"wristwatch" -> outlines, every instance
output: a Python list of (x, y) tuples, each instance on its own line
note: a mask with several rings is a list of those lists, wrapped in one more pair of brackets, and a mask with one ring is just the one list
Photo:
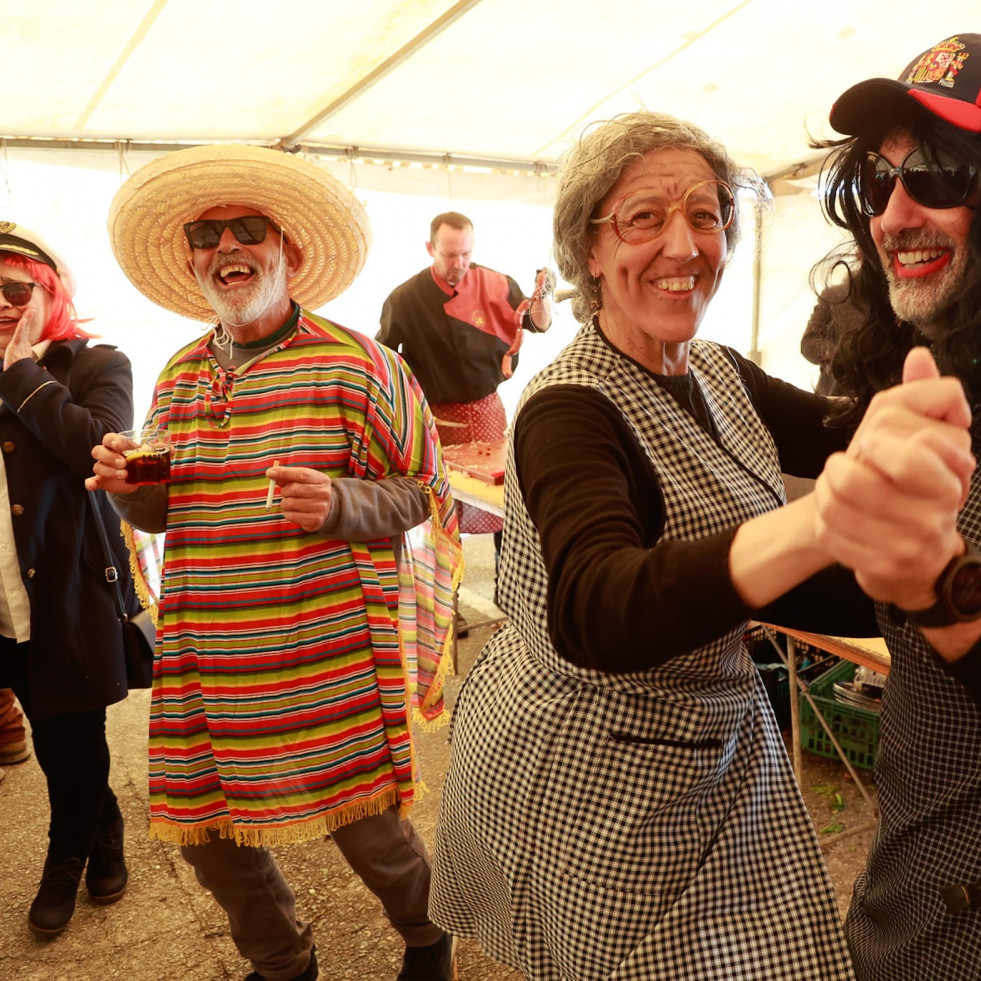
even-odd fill
[(931, 607), (917, 611), (904, 610), (907, 620), (920, 627), (944, 627), (960, 622), (968, 622), (981, 618), (981, 550), (968, 542), (966, 551), (949, 562), (939, 576), (935, 584), (937, 600)]

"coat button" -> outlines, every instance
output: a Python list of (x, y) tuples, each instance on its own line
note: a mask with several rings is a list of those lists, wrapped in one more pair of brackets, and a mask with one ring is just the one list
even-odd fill
[(25, 509), (22, 505), (18, 504), (14, 504), (11, 508), (11, 512), (14, 516), (18, 516), (23, 515)]
[(28, 579), (33, 579), (36, 574), (36, 570), (33, 568), (29, 568), (26, 573)]
[(15, 448), (15, 442), (8, 440), (2, 443), (2, 449), (4, 453), (9, 453), (13, 452)]

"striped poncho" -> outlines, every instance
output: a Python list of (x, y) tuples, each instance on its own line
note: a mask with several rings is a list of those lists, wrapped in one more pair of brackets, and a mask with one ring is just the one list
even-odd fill
[[(209, 352), (207, 335), (174, 355), (158, 380), (148, 421), (170, 429), (174, 444), (150, 721), (149, 771), (151, 836), (180, 843), (201, 843), (212, 831), (246, 844), (267, 845), (308, 839), (397, 804), (404, 815), (413, 803), (417, 777), (410, 727), (413, 715), (434, 726), (444, 718), (441, 691), (453, 591), (461, 566), (456, 520), (432, 418), (418, 385), (384, 346), (302, 311), (296, 331), (238, 375), (221, 370)], [(432, 517), (405, 542), (399, 569), (390, 538), (351, 543), (304, 532), (284, 518), (277, 505), (266, 511), (267, 470), (277, 459), (282, 466), (313, 468), (330, 476), (376, 480), (397, 474), (415, 478), (430, 496)]]

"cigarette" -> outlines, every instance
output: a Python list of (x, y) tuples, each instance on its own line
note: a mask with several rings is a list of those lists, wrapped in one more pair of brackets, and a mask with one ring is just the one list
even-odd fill
[[(275, 480), (270, 477), (265, 506), (267, 511), (272, 508), (275, 485)], [(278, 467), (280, 462), (277, 458), (273, 463), (273, 467)]]

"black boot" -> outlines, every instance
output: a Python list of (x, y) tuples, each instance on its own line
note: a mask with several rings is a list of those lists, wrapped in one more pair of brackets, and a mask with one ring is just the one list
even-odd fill
[(75, 908), (76, 896), (84, 865), (83, 860), (76, 857), (69, 857), (58, 861), (46, 861), (38, 892), (30, 907), (28, 922), (30, 928), (38, 937), (52, 937), (62, 932), (70, 921)]
[(444, 933), (436, 942), (426, 947), (406, 947), (401, 970), (397, 977), (397, 981), (454, 981), (458, 978), (456, 966), (456, 939), (448, 933)]
[(103, 814), (92, 851), (89, 857), (85, 877), (86, 888), (93, 902), (106, 905), (119, 901), (126, 889), (129, 874), (124, 859), (124, 822), (115, 799), (111, 792), (103, 808)]

